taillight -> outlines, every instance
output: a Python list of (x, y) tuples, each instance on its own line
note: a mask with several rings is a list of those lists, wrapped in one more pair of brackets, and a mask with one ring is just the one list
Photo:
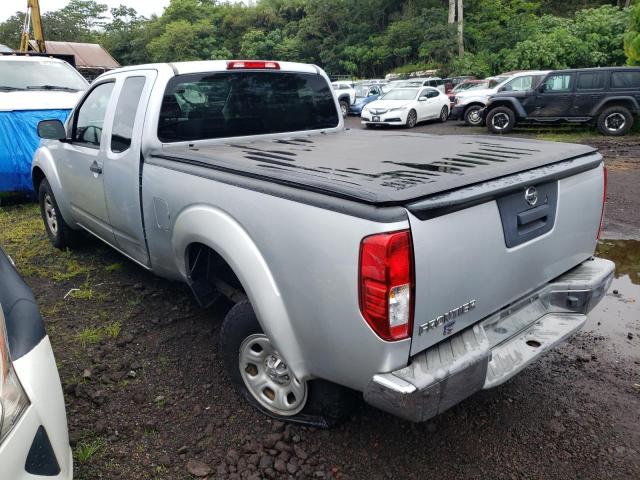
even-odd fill
[(374, 332), (384, 340), (400, 340), (410, 337), (413, 318), (413, 303), (414, 280), (412, 243), (409, 229), (395, 232), (372, 235), (363, 239), (360, 248), (359, 295), (361, 313)]
[(607, 188), (608, 173), (606, 167), (603, 167), (603, 193), (602, 206), (600, 222), (597, 237), (598, 241), (600, 239), (603, 231), (604, 225), (604, 215), (606, 202)]
[(227, 64), (227, 70), (248, 69), (266, 69), (279, 70), (280, 66), (278, 62), (268, 61), (228, 61)]

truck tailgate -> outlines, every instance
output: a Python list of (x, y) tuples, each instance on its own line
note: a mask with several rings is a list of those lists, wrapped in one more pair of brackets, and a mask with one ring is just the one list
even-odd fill
[(596, 154), (582, 160), (574, 160), (494, 181), (407, 205), (414, 247), (415, 265), (415, 312), (411, 353), (415, 354), (501, 309), (574, 267), (594, 253), (601, 215), (604, 186), (602, 165)]

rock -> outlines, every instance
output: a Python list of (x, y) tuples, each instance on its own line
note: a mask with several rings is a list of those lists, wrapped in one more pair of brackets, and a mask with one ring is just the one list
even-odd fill
[(280, 433), (273, 433), (265, 436), (263, 442), (263, 446), (268, 449), (271, 449), (275, 447), (276, 443), (280, 441), (282, 438), (284, 436)]
[(206, 464), (200, 461), (194, 459), (190, 459), (187, 463), (186, 467), (188, 472), (193, 475), (197, 477), (205, 477), (211, 473), (211, 468)]
[(130, 334), (119, 335), (116, 344), (119, 348), (125, 346), (133, 341), (133, 336)]
[(184, 445), (180, 447), (179, 447), (177, 451), (177, 453), (178, 455), (185, 454), (189, 451), (188, 447)]
[(230, 465), (235, 465), (237, 464), (240, 457), (238, 452), (234, 449), (230, 449), (227, 453), (225, 460)]
[(315, 471), (314, 473), (314, 477), (319, 478), (325, 478), (325, 472), (321, 471)]
[(274, 468), (277, 472), (281, 473), (285, 473), (287, 471), (286, 467), (286, 463), (281, 459), (276, 459), (276, 461), (274, 463)]
[(285, 462), (287, 462), (291, 459), (291, 455), (290, 453), (286, 451), (281, 451), (277, 458), (281, 459)]
[(72, 447), (74, 446), (81, 440), (82, 436), (81, 432), (73, 430), (69, 432), (69, 442)]
[(272, 424), (272, 431), (275, 432), (281, 432), (283, 431), (285, 427), (285, 423), (280, 421), (274, 421)]
[(284, 451), (291, 452), (291, 447), (283, 441), (277, 441), (274, 447), (277, 451)]
[(298, 465), (290, 462), (286, 464), (286, 469), (289, 474), (294, 475), (298, 470)]
[(94, 430), (98, 435), (102, 435), (106, 430), (106, 422), (102, 419), (97, 421), (95, 425)]
[(159, 457), (157, 462), (159, 466), (168, 467), (171, 465), (171, 461), (169, 456), (165, 454), (164, 454)]
[(629, 332), (628, 331), (627, 338), (630, 340), (632, 340), (634, 337), (633, 333)]
[(263, 455), (260, 459), (258, 465), (259, 469), (264, 470), (272, 468), (274, 464), (274, 458), (268, 455)]
[(83, 372), (82, 378), (85, 380), (91, 379), (92, 375), (92, 371), (90, 369), (86, 368)]
[(301, 441), (301, 437), (297, 434), (293, 436), (292, 441), (295, 443), (299, 443)]
[(249, 456), (247, 460), (248, 464), (256, 466), (258, 466), (260, 461), (260, 457), (259, 454), (255, 453)]
[(293, 445), (293, 450), (295, 454), (299, 459), (304, 461), (308, 458), (308, 454), (306, 452), (302, 447), (297, 444)]
[(127, 373), (127, 377), (130, 378), (136, 378), (137, 374), (135, 370), (131, 370)]
[(224, 463), (219, 465), (216, 468), (216, 474), (220, 477), (225, 477), (227, 474), (228, 473), (226, 465)]
[(140, 393), (136, 393), (133, 397), (134, 402), (138, 404), (141, 404), (145, 402), (145, 397), (144, 395)]

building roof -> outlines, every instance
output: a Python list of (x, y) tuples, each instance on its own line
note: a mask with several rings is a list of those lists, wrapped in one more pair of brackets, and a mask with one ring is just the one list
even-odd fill
[[(120, 67), (119, 63), (99, 44), (53, 41), (45, 41), (47, 53), (54, 54), (71, 54), (75, 56), (75, 61), (77, 69), (95, 68), (108, 70)], [(35, 48), (35, 41), (31, 39), (30, 44), (32, 48)]]

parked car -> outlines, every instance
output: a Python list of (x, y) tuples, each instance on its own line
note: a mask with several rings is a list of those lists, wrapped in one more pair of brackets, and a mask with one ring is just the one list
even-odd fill
[(15, 54), (5, 55), (0, 54), (0, 133), (0, 193), (23, 193), (32, 192), (30, 172), (31, 160), (40, 140), (37, 134), (37, 125), (40, 120), (54, 117), (64, 120), (84, 91), (88, 88), (88, 84), (78, 71), (66, 62), (56, 58), (19, 55)]
[[(218, 353), (235, 388), (250, 404), (274, 418), (328, 426), (345, 417), (355, 390), (374, 406), (413, 421), (425, 421), (477, 391), (499, 385), (584, 325), (587, 313), (602, 298), (613, 276), (613, 263), (593, 258), (601, 223), (605, 184), (602, 156), (592, 147), (521, 139), (428, 135), (384, 130), (373, 135), (361, 129), (346, 129), (326, 73), (314, 65), (267, 61), (208, 61), (136, 66), (110, 71), (96, 79), (65, 125), (58, 120), (42, 122), (38, 128), (44, 140), (33, 160), (34, 186), (39, 192), (46, 232), (56, 248), (65, 248), (78, 229), (86, 230), (158, 275), (188, 283), (200, 305), (207, 306), (223, 295), (236, 302), (220, 326)], [(442, 102), (433, 112), (446, 112), (447, 97), (431, 87), (391, 90), (393, 105), (428, 104), (429, 98)], [(205, 92), (227, 90), (222, 102), (210, 101)]]
[(349, 108), (349, 114), (358, 116), (362, 113), (362, 109), (368, 104), (378, 99), (389, 90), (385, 85), (379, 84), (362, 84), (360, 85), (356, 85), (355, 90), (356, 94), (355, 101)]
[(355, 101), (356, 96), (356, 92), (353, 84), (349, 82), (338, 81), (340, 82), (333, 82), (332, 86), (336, 93), (339, 102), (340, 108), (343, 118), (347, 116), (350, 107)]
[(452, 111), (455, 104), (455, 96), (459, 93), (470, 90), (475, 89), (486, 89), (491, 87), (492, 83), (496, 81), (494, 78), (489, 78), (482, 80), (466, 80), (460, 83), (454, 87), (448, 95), (450, 100), (450, 107)]
[(50, 342), (32, 292), (20, 277), (9, 257), (0, 248), (0, 477), (9, 480), (27, 480), (46, 479), (71, 480), (73, 475), (73, 461), (69, 442), (63, 392)]
[(468, 126), (479, 126), (483, 124), (484, 120), (481, 114), (487, 103), (490, 96), (496, 94), (500, 88), (508, 84), (512, 89), (525, 89), (537, 84), (548, 71), (529, 71), (527, 72), (519, 72), (505, 76), (500, 76), (491, 78), (486, 88), (474, 88), (456, 94), (452, 111), (452, 119), (463, 120)]
[(438, 77), (429, 77), (425, 78), (413, 78), (404, 80), (394, 87), (402, 88), (413, 87), (427, 86), (435, 88), (445, 93), (445, 84), (444, 80)]
[(640, 67), (616, 67), (554, 71), (548, 74), (539, 85), (530, 85), (525, 89), (515, 89), (506, 84), (494, 95), (490, 98), (484, 113), (487, 119), (487, 128), (494, 133), (508, 133), (519, 123), (576, 123), (595, 124), (603, 135), (618, 136), (625, 135), (633, 126), (635, 117), (640, 113)]
[(447, 95), (434, 87), (406, 88), (397, 87), (391, 90), (378, 99), (370, 103), (363, 108), (361, 115), (363, 125), (368, 128), (380, 125), (388, 125), (405, 126), (409, 128), (415, 127), (419, 122), (427, 120), (438, 119), (442, 122), (447, 121), (449, 114), (449, 100)]

